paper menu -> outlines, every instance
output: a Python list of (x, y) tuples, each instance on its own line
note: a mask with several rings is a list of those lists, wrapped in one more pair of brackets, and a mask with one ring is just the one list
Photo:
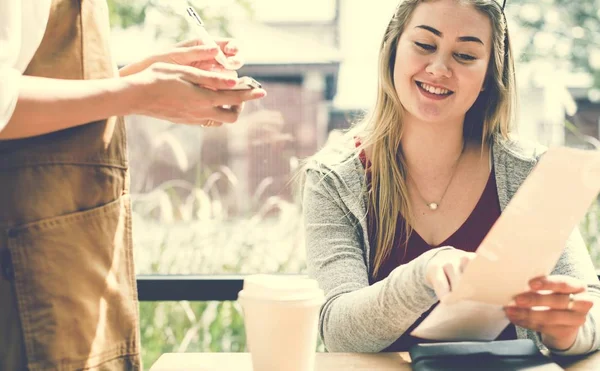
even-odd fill
[(495, 305), (476, 302), (468, 300), (462, 300), (453, 304), (439, 303), (436, 307), (416, 329), (410, 335), (425, 339), (432, 339), (446, 341), (488, 341), (496, 339), (509, 323), (505, 316), (502, 306)]
[[(458, 318), (451, 313), (461, 308), (455, 306), (462, 301), (490, 304), (488, 310), (493, 311), (511, 302), (514, 296), (528, 289), (528, 281), (537, 276), (550, 274), (559, 259), (568, 238), (600, 191), (600, 151), (588, 151), (561, 147), (548, 150), (521, 186), (476, 251), (476, 256), (467, 266), (459, 284), (427, 318), (412, 332), (417, 337), (424, 328), (449, 327), (440, 325), (450, 317), (470, 328), (472, 324), (467, 323), (472, 317)], [(482, 339), (495, 324), (491, 322), (486, 330), (484, 322), (480, 335)], [(481, 308), (471, 309), (467, 307), (462, 308), (473, 314), (485, 310)], [(452, 332), (438, 335), (448, 339)], [(460, 333), (452, 330), (457, 338)]]

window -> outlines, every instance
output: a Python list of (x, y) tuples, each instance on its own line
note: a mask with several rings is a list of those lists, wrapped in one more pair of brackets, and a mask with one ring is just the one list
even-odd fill
[[(206, 19), (213, 34), (230, 33), (243, 45), (246, 63), (239, 74), (252, 76), (263, 83), (270, 95), (262, 102), (247, 104), (239, 123), (216, 129), (172, 124), (142, 116), (128, 117), (137, 270), (139, 274), (179, 275), (269, 273), (296, 274), (306, 272), (298, 193), (294, 189), (297, 172), (302, 161), (323, 146), (331, 132), (347, 128), (375, 99), (378, 44), (397, 1), (315, 0), (291, 3), (273, 0), (230, 0), (214, 5), (192, 1)], [(598, 145), (600, 108), (600, 54), (592, 47), (600, 42), (598, 2), (586, 0), (566, 5), (555, 0), (541, 4), (528, 1), (509, 2), (506, 9), (518, 70), (520, 107), (518, 114), (520, 134), (548, 145), (563, 145), (590, 148)], [(150, 365), (160, 353), (171, 351), (243, 351), (245, 343), (239, 309), (233, 301), (208, 302), (141, 303), (142, 341), (146, 366)], [(171, 44), (188, 31), (176, 7), (163, 2), (113, 0), (108, 2), (112, 13), (115, 57), (121, 65)], [(596, 202), (580, 226), (596, 265), (600, 267), (599, 217), (600, 208)]]

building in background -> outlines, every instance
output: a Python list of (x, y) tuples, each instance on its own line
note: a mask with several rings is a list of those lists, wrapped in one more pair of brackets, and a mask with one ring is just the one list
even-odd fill
[(315, 153), (323, 144), (328, 135), (330, 114), (337, 91), (341, 57), (337, 43), (338, 20), (337, 13), (333, 12), (330, 18), (314, 20), (301, 18), (293, 21), (280, 21), (271, 23), (241, 22), (232, 26), (232, 35), (245, 46), (245, 66), (239, 71), (240, 75), (252, 76), (263, 84), (269, 94), (263, 101), (249, 103), (241, 119), (241, 125), (249, 125), (250, 130), (238, 130), (237, 125), (230, 130), (213, 133), (222, 136), (221, 141), (227, 141), (227, 161), (232, 170), (241, 180), (237, 188), (240, 197), (264, 192), (262, 199), (274, 196), (292, 198), (290, 180), (299, 160)]

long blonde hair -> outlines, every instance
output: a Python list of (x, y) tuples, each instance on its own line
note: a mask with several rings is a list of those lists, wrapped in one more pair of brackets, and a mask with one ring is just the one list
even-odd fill
[[(353, 136), (360, 133), (362, 143), (358, 150), (369, 149), (371, 186), (368, 197), (369, 205), (369, 213), (373, 215), (377, 233), (371, 272), (372, 277), (376, 277), (382, 265), (392, 250), (399, 214), (404, 218), (405, 245), (412, 231), (411, 224), (412, 217), (405, 177), (405, 161), (402, 154), (401, 141), (403, 133), (402, 106), (395, 89), (393, 78), (398, 40), (415, 9), (420, 3), (433, 0), (404, 0), (399, 5), (385, 32), (380, 48), (379, 61), (379, 78), (376, 102), (369, 115), (347, 134)], [(496, 134), (507, 137), (513, 120), (513, 112), (516, 101), (516, 92), (514, 76), (514, 64), (506, 26), (506, 19), (500, 6), (495, 0), (456, 0), (471, 5), (476, 9), (489, 17), (492, 25), (492, 51), (484, 90), (466, 114), (463, 133), (465, 140), (480, 139), (483, 147), (484, 142), (489, 143)]]

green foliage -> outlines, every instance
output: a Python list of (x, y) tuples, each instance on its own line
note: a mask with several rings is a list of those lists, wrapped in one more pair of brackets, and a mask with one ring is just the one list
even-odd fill
[(111, 26), (124, 29), (132, 27), (145, 25), (148, 15), (153, 12), (161, 14), (165, 19), (165, 23), (179, 25), (175, 31), (167, 30), (159, 26), (155, 27), (152, 31), (156, 37), (164, 37), (179, 40), (184, 38), (190, 31), (183, 10), (188, 5), (192, 5), (206, 23), (208, 29), (214, 30), (218, 34), (222, 36), (228, 36), (229, 14), (234, 11), (240, 11), (252, 16), (251, 0), (234, 0), (232, 6), (221, 7), (213, 5), (208, 7), (206, 1), (190, 0), (107, 0), (108, 2)]
[(242, 352), (247, 350), (243, 320), (239, 306), (233, 302), (189, 302), (167, 303), (142, 302), (140, 306), (140, 323), (143, 349), (142, 350), (143, 362), (147, 369), (163, 354), (169, 352)]
[(146, 13), (152, 2), (145, 2), (141, 3), (137, 1), (107, 0), (109, 8), (109, 12), (111, 24), (113, 27), (128, 28), (135, 25), (143, 24), (146, 18)]
[(600, 88), (600, 57), (598, 47), (600, 43), (600, 1), (594, 0), (581, 0), (577, 1), (565, 0), (547, 0), (543, 1), (515, 0), (507, 3), (507, 13), (516, 18), (517, 22), (529, 32), (529, 41), (523, 57), (526, 61), (539, 58), (551, 59), (558, 65), (568, 63), (573, 70), (587, 72), (595, 77), (595, 86)]

